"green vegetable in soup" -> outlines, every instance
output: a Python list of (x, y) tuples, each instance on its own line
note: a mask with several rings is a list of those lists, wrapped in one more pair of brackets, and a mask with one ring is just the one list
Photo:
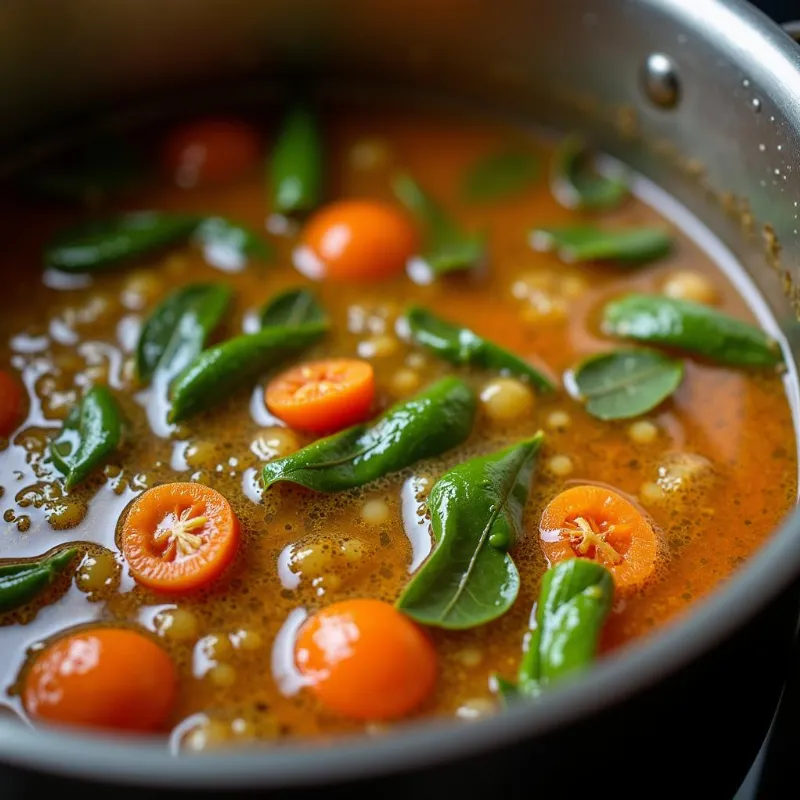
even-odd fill
[(472, 269), (484, 259), (486, 245), (484, 236), (464, 232), (457, 225), (433, 199), (408, 175), (402, 175), (395, 179), (393, 186), (396, 196), (419, 220), (425, 228), (425, 248), (421, 257), (423, 265), (434, 277), (447, 273)]
[(44, 249), (44, 266), (66, 272), (93, 272), (109, 268), (121, 262), (157, 252), (167, 247), (185, 243), (193, 236), (212, 255), (224, 254), (228, 258), (243, 259), (249, 256), (264, 258), (269, 256), (269, 247), (254, 234), (241, 226), (218, 217), (208, 217), (152, 211), (140, 211), (92, 221), (73, 227), (58, 234)]
[(309, 346), (323, 335), (326, 329), (324, 324), (315, 323), (293, 328), (279, 327), (266, 328), (257, 333), (239, 336), (203, 351), (178, 377), (172, 386), (169, 422), (175, 423), (214, 405), (239, 388), (255, 381), (263, 372), (279, 363), (289, 356)]
[(232, 290), (223, 284), (191, 284), (176, 290), (160, 303), (147, 320), (142, 328), (136, 351), (136, 369), (140, 381), (149, 382), (157, 373), (160, 381), (167, 385), (176, 377), (202, 352), (208, 337), (221, 321), (228, 309), (232, 298)]
[(523, 150), (508, 149), (489, 155), (475, 163), (465, 175), (461, 189), (462, 195), (469, 201), (494, 201), (519, 193), (534, 183), (539, 173), (539, 160), (534, 154)]
[(0, 563), (0, 612), (5, 612), (21, 607), (43, 592), (72, 562), (79, 551), (75, 548), (66, 548), (51, 555), (32, 560)]
[(544, 574), (536, 610), (536, 623), (519, 667), (516, 684), (496, 676), (497, 689), (507, 702), (521, 697), (536, 697), (549, 686), (588, 667), (595, 659), (601, 632), (612, 606), (614, 591), (613, 577), (606, 568), (595, 561), (575, 558), (558, 563)]
[(468, 328), (460, 327), (439, 318), (429, 311), (419, 307), (413, 307), (406, 312), (406, 316), (412, 338), (417, 343), (426, 347), (447, 361), (455, 365), (472, 366), (510, 374), (530, 383), (538, 389), (544, 391), (554, 390), (554, 384), (543, 374), (521, 358), (499, 346), (482, 338)]
[(122, 415), (116, 400), (109, 390), (102, 386), (95, 386), (87, 392), (79, 404), (74, 407), (67, 417), (59, 434), (50, 444), (51, 457), (57, 469), (66, 476), (65, 485), (69, 490), (84, 480), (94, 469), (102, 464), (117, 448), (122, 438), (123, 424)]
[(402, 469), (422, 459), (439, 455), (463, 442), (471, 432), (477, 405), (474, 393), (465, 383), (453, 377), (446, 377), (411, 399), (393, 406), (374, 422), (355, 426), (316, 442), (291, 455), (268, 463), (264, 469), (263, 476), (266, 487), (282, 481), (294, 482), (320, 492), (332, 493), (364, 485), (385, 475)]
[(328, 318), (326, 312), (319, 303), (314, 293), (307, 289), (292, 289), (281, 293), (273, 297), (261, 310), (259, 314), (261, 328), (274, 327), (293, 328), (308, 325), (328, 325)]
[(397, 602), (397, 607), (420, 623), (450, 629), (466, 629), (487, 623), (506, 613), (516, 599), (520, 583), (519, 574), (509, 553), (522, 531), (522, 519), (539, 450), (544, 437), (541, 431), (532, 438), (493, 454), (473, 459), (445, 473), (432, 489), (428, 503), (436, 545), (432, 554), (417, 572)]
[(323, 176), (323, 154), (321, 134), (316, 116), (309, 107), (299, 104), (290, 109), (283, 120), (281, 129), (271, 157), (269, 168), (272, 194), (271, 199), (274, 210), (283, 214), (299, 214), (314, 210), (321, 203)]
[(698, 303), (654, 295), (630, 294), (607, 303), (603, 313), (603, 327), (608, 334), (678, 349), (700, 355), (720, 364), (739, 366), (770, 367), (780, 364), (783, 360), (780, 344), (759, 328)]
[(574, 385), (589, 414), (603, 420), (627, 419), (649, 412), (676, 391), (683, 378), (684, 367), (682, 362), (653, 351), (641, 349), (624, 349), (589, 357), (579, 364), (573, 372)]
[(566, 138), (561, 142), (555, 154), (551, 172), (551, 188), (554, 196), (559, 203), (569, 209), (598, 211), (614, 209), (629, 195), (627, 183), (620, 175), (608, 176), (597, 172), (587, 145), (581, 136), (574, 135)]
[(268, 262), (274, 255), (272, 248), (266, 241), (249, 229), (218, 216), (204, 218), (193, 232), (193, 237), (201, 246), (209, 262), (227, 269), (242, 268), (249, 258)]
[(613, 261), (630, 265), (639, 265), (659, 259), (670, 252), (672, 245), (672, 239), (666, 229), (647, 227), (622, 230), (602, 230), (592, 226), (575, 225), (555, 228), (537, 228), (532, 231), (531, 242), (534, 249), (547, 252), (555, 251), (561, 260), (568, 263), (583, 262)]

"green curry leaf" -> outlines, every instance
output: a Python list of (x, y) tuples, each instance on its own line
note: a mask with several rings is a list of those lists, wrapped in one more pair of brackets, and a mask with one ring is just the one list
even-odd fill
[(461, 189), (462, 196), (471, 201), (492, 201), (521, 192), (535, 181), (539, 173), (539, 160), (533, 153), (522, 150), (508, 149), (489, 155), (475, 163), (465, 175)]
[(496, 344), (484, 339), (469, 329), (457, 326), (439, 318), (429, 311), (420, 307), (412, 307), (405, 314), (413, 340), (434, 352), (450, 363), (457, 365), (468, 365), (510, 374), (530, 383), (541, 391), (552, 391), (554, 386), (550, 379), (526, 361)]
[(585, 141), (580, 136), (572, 135), (561, 141), (554, 158), (551, 173), (551, 187), (553, 194), (559, 203), (569, 209), (584, 210), (608, 210), (617, 207), (629, 193), (627, 183), (621, 175), (608, 176), (598, 173), (594, 165), (594, 160)]
[(532, 230), (531, 243), (534, 249), (547, 252), (554, 251), (565, 263), (614, 261), (622, 263), (639, 265), (656, 260), (668, 254), (672, 247), (672, 240), (668, 232), (661, 228), (647, 227), (613, 231), (600, 229), (592, 226), (575, 225), (555, 228), (542, 227)]
[(588, 357), (576, 367), (572, 375), (577, 395), (584, 400), (586, 409), (591, 415), (603, 420), (627, 419), (649, 412), (676, 391), (683, 378), (684, 367), (682, 362), (653, 351), (642, 349), (623, 349)]
[(53, 463), (66, 476), (65, 485), (69, 490), (84, 480), (94, 468), (104, 462), (118, 446), (122, 437), (123, 422), (119, 406), (109, 390), (102, 386), (94, 386), (84, 397), (78, 405), (74, 407), (66, 419), (59, 434), (49, 445)]
[(509, 553), (522, 529), (522, 517), (543, 435), (541, 431), (530, 439), (491, 455), (473, 459), (450, 470), (434, 485), (428, 502), (436, 545), (432, 554), (417, 572), (397, 602), (397, 607), (420, 623), (450, 629), (466, 629), (487, 623), (507, 612), (516, 598), (519, 588), (519, 574)]
[(166, 386), (196, 358), (205, 346), (208, 336), (217, 326), (225, 314), (232, 298), (232, 290), (223, 284), (191, 284), (178, 289), (161, 302), (149, 317), (142, 328), (136, 350), (136, 367), (139, 380), (145, 383), (150, 381), (158, 371)]
[(473, 269), (482, 261), (485, 255), (486, 244), (484, 236), (464, 232), (457, 225), (433, 199), (408, 175), (401, 175), (395, 179), (393, 186), (396, 196), (420, 221), (425, 229), (425, 248), (418, 263), (414, 262), (411, 266), (414, 276), (422, 282), (429, 280), (430, 276), (436, 277), (447, 273)]
[(289, 456), (267, 463), (263, 475), (266, 488), (282, 481), (292, 482), (320, 492), (336, 492), (363, 485), (392, 472), (402, 469), (422, 459), (438, 455), (458, 445), (470, 435), (476, 410), (476, 399), (472, 390), (463, 382), (452, 376), (439, 381), (420, 394), (389, 409), (374, 422), (355, 426), (316, 442)]
[(274, 296), (259, 312), (260, 323), (262, 328), (282, 326), (280, 327), (291, 328), (311, 324), (328, 326), (328, 317), (313, 292), (307, 289), (291, 289)]
[(194, 237), (202, 247), (206, 258), (210, 263), (228, 271), (240, 269), (251, 259), (270, 261), (274, 255), (272, 247), (262, 238), (246, 227), (234, 223), (224, 218), (215, 216), (204, 219), (194, 231)]

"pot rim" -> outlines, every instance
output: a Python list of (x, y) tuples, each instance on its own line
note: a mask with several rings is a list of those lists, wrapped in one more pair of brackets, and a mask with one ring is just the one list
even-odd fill
[[(78, 778), (174, 788), (285, 788), (369, 778), (485, 753), (537, 736), (635, 696), (713, 649), (754, 617), (794, 583), (800, 574), (800, 511), (795, 509), (768, 541), (727, 584), (693, 608), (686, 618), (607, 657), (586, 675), (559, 685), (538, 700), (535, 707), (521, 706), (469, 725), (442, 720), (426, 720), (410, 723), (380, 737), (350, 736), (337, 739), (335, 746), (299, 740), (291, 744), (206, 754), (193, 758), (171, 754), (161, 739), (136, 739), (48, 728), (35, 729), (0, 719), (0, 763)], [(785, 87), (800, 85), (800, 56), (794, 43), (778, 26), (744, 0), (642, 0), (658, 12), (687, 22), (688, 27), (714, 26), (735, 37), (744, 54), (759, 62), (760, 71)], [(800, 106), (795, 95), (786, 112), (800, 129)]]

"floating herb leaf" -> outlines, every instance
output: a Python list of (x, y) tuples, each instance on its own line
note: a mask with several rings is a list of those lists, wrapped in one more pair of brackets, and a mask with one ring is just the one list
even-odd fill
[(261, 328), (278, 327), (292, 328), (309, 324), (328, 325), (328, 317), (313, 292), (307, 289), (292, 289), (274, 296), (259, 312)]
[(582, 137), (574, 135), (562, 140), (555, 154), (551, 175), (551, 189), (557, 201), (566, 208), (580, 210), (607, 210), (617, 207), (628, 194), (628, 185), (621, 175), (608, 176), (598, 173), (594, 164), (594, 159)]
[(498, 690), (507, 702), (520, 696), (535, 697), (550, 685), (589, 666), (595, 660), (601, 631), (611, 609), (614, 592), (613, 578), (606, 568), (594, 561), (576, 558), (560, 562), (547, 571), (543, 578), (537, 605), (536, 626), (531, 632), (527, 650), (523, 656), (518, 672), (517, 685), (496, 676)]
[(411, 399), (393, 406), (371, 424), (358, 425), (314, 443), (291, 455), (268, 463), (264, 469), (263, 477), (266, 488), (280, 481), (290, 481), (320, 492), (336, 492), (363, 485), (392, 472), (402, 469), (422, 459), (438, 455), (458, 445), (468, 437), (471, 431), (476, 409), (476, 399), (472, 390), (460, 380), (447, 376)]
[(575, 387), (587, 410), (591, 415), (603, 420), (628, 419), (650, 411), (675, 392), (682, 380), (684, 372), (683, 363), (656, 352), (642, 349), (624, 349), (592, 356), (580, 363), (573, 373)]
[(422, 272), (430, 273), (433, 277), (451, 272), (473, 269), (485, 256), (485, 236), (463, 232), (435, 201), (408, 175), (400, 175), (393, 183), (394, 191), (399, 200), (417, 217), (426, 229), (426, 245), (420, 261), (422, 269), (416, 268), (417, 276), (422, 282), (430, 277)]
[(412, 307), (405, 314), (413, 340), (436, 353), (449, 362), (458, 365), (469, 365), (510, 374), (529, 382), (539, 390), (550, 391), (554, 389), (554, 385), (547, 377), (521, 358), (493, 343), (484, 339), (468, 329), (454, 325), (437, 317), (428, 310), (418, 307)]
[(555, 228), (537, 228), (532, 231), (530, 239), (532, 247), (537, 250), (546, 252), (555, 251), (560, 259), (566, 263), (610, 261), (638, 265), (656, 260), (668, 254), (672, 247), (672, 240), (668, 232), (660, 228), (639, 228), (624, 230), (602, 230), (592, 226), (568, 226)]
[(51, 555), (32, 560), (0, 563), (0, 612), (6, 612), (22, 606), (31, 601), (48, 587), (56, 577), (66, 569), (79, 551), (75, 547), (59, 550)]
[(311, 211), (321, 203), (323, 168), (322, 140), (316, 115), (307, 105), (297, 104), (289, 110), (285, 116), (271, 157), (269, 169), (272, 189), (272, 205), (277, 212), (283, 214), (297, 214)]
[(67, 417), (59, 434), (50, 444), (51, 457), (56, 467), (66, 476), (65, 485), (69, 490), (81, 482), (117, 448), (121, 440), (123, 424), (121, 412), (111, 392), (103, 386), (96, 386), (89, 390), (78, 405), (73, 408)]
[(520, 582), (518, 572), (509, 552), (522, 530), (522, 516), (528, 496), (536, 460), (543, 438), (541, 431), (531, 439), (490, 455), (473, 459), (445, 473), (432, 489), (428, 503), (436, 545), (433, 552), (413, 577), (396, 604), (399, 609), (422, 624), (450, 629), (466, 629), (490, 622), (508, 611), (516, 598)]
[(224, 284), (191, 284), (183, 287), (170, 294), (152, 313), (141, 330), (136, 352), (136, 367), (139, 380), (146, 383), (158, 372), (160, 381), (167, 385), (191, 363), (205, 347), (208, 336), (217, 326), (228, 309), (233, 292)]
[(606, 332), (621, 337), (679, 349), (701, 355), (721, 364), (737, 366), (776, 366), (783, 361), (780, 344), (759, 328), (699, 303), (653, 295), (631, 294), (606, 304), (603, 314), (603, 327)]
[(165, 213), (153, 211), (141, 211), (93, 221), (63, 231), (54, 238), (44, 250), (44, 266), (66, 272), (89, 272), (96, 271), (185, 242), (195, 233), (205, 248), (227, 248), (228, 257), (242, 258), (249, 255), (267, 258), (270, 252), (266, 244), (244, 228), (217, 217), (208, 218), (192, 215)]
[(539, 173), (539, 160), (534, 154), (523, 150), (513, 150), (509, 149), (489, 155), (475, 163), (465, 175), (461, 189), (462, 195), (469, 201), (486, 201), (495, 200), (521, 192), (535, 181)]
[(266, 328), (256, 333), (236, 337), (201, 352), (176, 379), (172, 386), (171, 400), (172, 406), (168, 419), (170, 423), (178, 422), (215, 404), (239, 388), (256, 380), (260, 374), (278, 363), (288, 356), (308, 346), (322, 336), (326, 329), (326, 325), (317, 323), (292, 328), (278, 327)]
[(243, 268), (249, 259), (268, 261), (273, 258), (274, 252), (271, 246), (263, 239), (250, 230), (221, 217), (210, 217), (203, 220), (194, 231), (194, 237), (200, 244), (209, 263), (227, 271), (234, 271)]

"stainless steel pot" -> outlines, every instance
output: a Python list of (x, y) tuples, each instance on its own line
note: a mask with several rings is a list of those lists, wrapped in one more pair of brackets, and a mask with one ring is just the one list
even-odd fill
[[(800, 50), (778, 27), (740, 0), (561, 0), (557, 3), (522, 0), (385, 0), (380, 5), (363, 0), (275, 0), (269, 1), (105, 0), (8, 0), (0, 9), (0, 138), (9, 157), (47, 147), (49, 133), (112, 108), (134, 108), (157, 97), (206, 98), (214, 88), (279, 81), (286, 76), (375, 83), (433, 92), (533, 120), (587, 130), (605, 148), (666, 189), (709, 227), (740, 261), (789, 342), (800, 348), (797, 319), (800, 306)], [(71, 734), (69, 738), (0, 721), (0, 759), (18, 779), (57, 775), (117, 785), (207, 789), (256, 789), (302, 796), (324, 786), (331, 793), (491, 795), (596, 792), (611, 778), (616, 796), (662, 796), (682, 789), (697, 797), (730, 796), (763, 737), (785, 672), (786, 654), (796, 627), (800, 568), (800, 516), (795, 515), (739, 574), (684, 622), (603, 662), (584, 679), (549, 693), (538, 704), (469, 726), (427, 722), (385, 737), (187, 758), (171, 757), (161, 745)], [(797, 401), (796, 363), (789, 375), (791, 397)]]

